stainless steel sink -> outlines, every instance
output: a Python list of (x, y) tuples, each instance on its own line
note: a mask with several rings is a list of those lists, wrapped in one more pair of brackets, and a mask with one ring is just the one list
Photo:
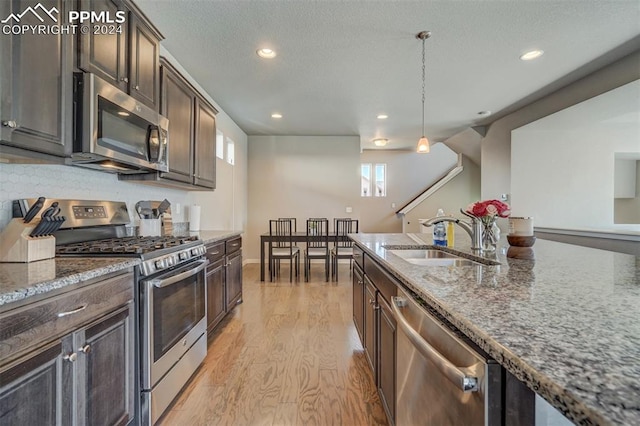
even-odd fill
[(443, 251), (435, 249), (392, 249), (387, 251), (399, 257), (408, 262), (416, 265), (431, 266), (466, 266), (481, 265), (481, 263), (468, 259)]

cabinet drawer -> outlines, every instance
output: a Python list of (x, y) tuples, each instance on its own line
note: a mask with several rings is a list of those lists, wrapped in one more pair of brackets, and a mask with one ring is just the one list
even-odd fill
[(353, 247), (353, 255), (352, 255), (355, 262), (356, 263), (362, 268), (360, 269), (364, 269), (364, 253), (362, 249), (358, 246), (354, 244)]
[(384, 298), (385, 301), (389, 304), (392, 296), (397, 296), (397, 281), (393, 278), (369, 257), (365, 265), (365, 273), (380, 292)]
[(241, 249), (242, 245), (242, 241), (241, 236), (237, 238), (231, 239), (227, 241), (226, 242), (226, 252), (228, 256), (230, 254)]
[(133, 273), (128, 273), (95, 283), (64, 294), (47, 299), (9, 311), (0, 315), (0, 357), (2, 364), (32, 348), (44, 344), (73, 330), (109, 312), (133, 299), (134, 293)]
[(224, 257), (225, 253), (225, 242), (218, 242), (220, 243), (215, 243), (206, 247), (207, 248), (206, 257), (209, 261), (210, 265)]

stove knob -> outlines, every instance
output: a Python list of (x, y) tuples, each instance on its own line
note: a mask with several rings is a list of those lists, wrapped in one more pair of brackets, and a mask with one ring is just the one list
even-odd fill
[(179, 259), (183, 261), (187, 259), (188, 259), (189, 255), (190, 254), (186, 252), (182, 252), (180, 253), (179, 254)]
[(171, 256), (166, 259), (168, 267), (174, 266), (176, 263), (175, 257)]
[(157, 260), (155, 263), (156, 270), (157, 269), (163, 269), (165, 268), (165, 264), (164, 260)]
[(199, 255), (199, 251), (198, 248), (193, 248), (195, 249), (191, 249), (191, 254), (192, 256), (196, 256)]

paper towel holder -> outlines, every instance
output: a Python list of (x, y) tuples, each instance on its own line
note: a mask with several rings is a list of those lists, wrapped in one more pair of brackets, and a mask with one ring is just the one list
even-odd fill
[(189, 207), (189, 232), (196, 232), (200, 231), (201, 206), (194, 204)]

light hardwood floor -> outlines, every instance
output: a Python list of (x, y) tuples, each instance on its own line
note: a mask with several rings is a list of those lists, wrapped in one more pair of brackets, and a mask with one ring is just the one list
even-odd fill
[(162, 426), (205, 425), (354, 425), (386, 425), (387, 421), (374, 384), (372, 375), (352, 320), (352, 286), (347, 264), (340, 265), (340, 282), (325, 282), (322, 266), (313, 264), (310, 282), (304, 282), (302, 270), (300, 280), (289, 283), (288, 265), (282, 267), (280, 279), (272, 283), (259, 281), (259, 264), (249, 264), (243, 268), (243, 301), (221, 324), (210, 343), (208, 354), (203, 364), (159, 422)]

